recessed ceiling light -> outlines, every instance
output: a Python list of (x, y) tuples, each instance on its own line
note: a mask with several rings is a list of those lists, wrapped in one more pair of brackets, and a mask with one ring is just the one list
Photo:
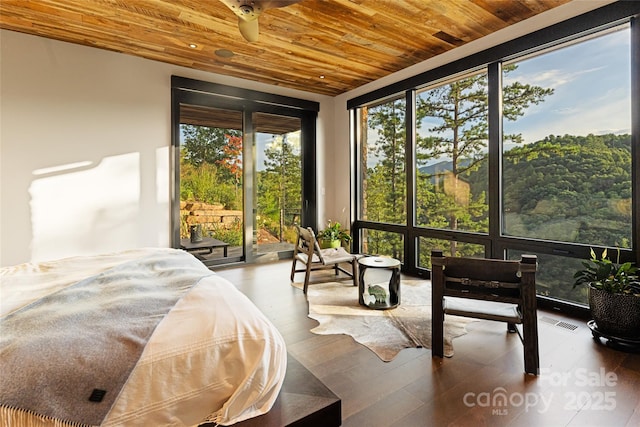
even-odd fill
[(189, 47), (193, 49), (197, 48), (198, 47), (197, 44), (192, 43), (188, 45), (190, 46)]
[(324, 75), (320, 75), (319, 77), (320, 79), (324, 79), (326, 77)]
[(227, 49), (219, 49), (214, 52), (215, 54), (216, 55), (220, 57), (227, 58), (233, 57), (235, 55), (234, 52), (231, 51)]

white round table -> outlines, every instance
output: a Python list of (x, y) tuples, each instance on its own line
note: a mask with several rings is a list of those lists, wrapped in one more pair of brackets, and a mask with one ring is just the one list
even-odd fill
[(400, 304), (400, 272), (401, 262), (393, 258), (377, 256), (366, 256), (358, 260), (359, 268), (359, 278), (358, 282), (359, 294), (359, 304), (374, 309), (388, 309), (396, 307)]

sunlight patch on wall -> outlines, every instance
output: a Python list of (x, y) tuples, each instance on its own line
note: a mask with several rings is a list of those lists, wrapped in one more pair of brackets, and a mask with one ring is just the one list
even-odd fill
[(73, 167), (71, 172), (64, 166), (37, 170), (45, 177), (34, 179), (29, 189), (33, 231), (32, 250), (32, 260), (37, 261), (79, 254), (93, 254), (113, 250), (120, 250), (132, 245), (129, 243), (137, 238), (136, 226), (139, 212), (140, 188), (140, 156), (138, 152), (104, 158), (93, 168), (77, 171), (78, 165)]
[(66, 172), (79, 169), (84, 169), (92, 165), (92, 161), (82, 161), (80, 162), (76, 162), (63, 165), (44, 168), (38, 169), (33, 171), (33, 175), (37, 176), (54, 174), (61, 172)]

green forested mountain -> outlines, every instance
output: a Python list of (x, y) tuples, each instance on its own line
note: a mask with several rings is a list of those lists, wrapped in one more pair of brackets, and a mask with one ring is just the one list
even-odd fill
[[(631, 150), (630, 135), (607, 135), (569, 136), (549, 136), (535, 143), (517, 147), (505, 152), (503, 164), (503, 206), (505, 217), (505, 234), (549, 240), (557, 240), (595, 245), (629, 247), (631, 231)], [(473, 191), (487, 188), (487, 172), (485, 163), (479, 170), (467, 175)]]

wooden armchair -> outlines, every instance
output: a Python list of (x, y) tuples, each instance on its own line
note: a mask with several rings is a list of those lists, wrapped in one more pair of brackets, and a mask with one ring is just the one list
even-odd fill
[[(448, 314), (506, 322), (509, 332), (517, 332), (524, 346), (524, 357), (525, 373), (539, 375), (539, 358), (535, 280), (537, 257), (533, 255), (522, 255), (521, 261), (512, 261), (488, 259), (453, 257), (443, 256), (442, 251), (436, 250), (431, 252), (432, 272), (432, 355), (442, 357), (444, 353), (443, 336), (444, 313)], [(515, 325), (522, 324), (522, 333)], [(482, 300), (477, 302), (468, 300)]]
[[(294, 250), (292, 267), (291, 272), (291, 282), (297, 272), (305, 272), (303, 292), (307, 293), (311, 272), (317, 270), (333, 268), (337, 276), (341, 270), (353, 280), (354, 287), (357, 283), (358, 255), (350, 254), (343, 247), (338, 248), (320, 249), (315, 234), (311, 228), (304, 228), (296, 225), (298, 234), (297, 241)], [(339, 265), (344, 263), (351, 263), (351, 271), (344, 269)], [(304, 264), (304, 268), (296, 269), (298, 261)]]

